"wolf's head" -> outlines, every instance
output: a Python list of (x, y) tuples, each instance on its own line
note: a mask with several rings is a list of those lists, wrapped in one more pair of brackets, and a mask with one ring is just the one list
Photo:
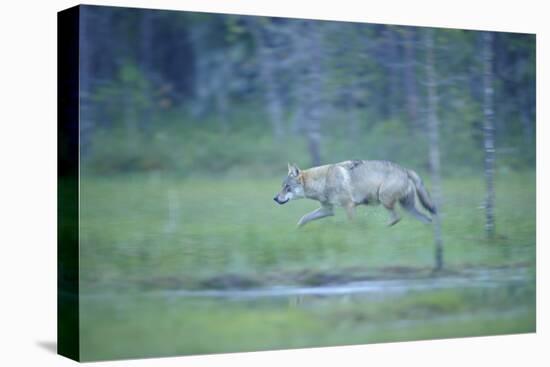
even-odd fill
[(288, 163), (288, 172), (287, 177), (283, 180), (282, 187), (281, 191), (273, 199), (279, 204), (284, 204), (291, 200), (303, 198), (304, 196), (304, 191), (302, 178), (300, 169), (296, 165)]

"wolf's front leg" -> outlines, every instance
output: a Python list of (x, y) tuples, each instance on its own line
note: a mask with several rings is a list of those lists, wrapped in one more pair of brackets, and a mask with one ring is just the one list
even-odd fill
[(299, 227), (300, 227), (311, 221), (325, 217), (334, 215), (333, 211), (333, 207), (326, 205), (328, 206), (323, 206), (303, 216), (299, 221), (297, 225)]

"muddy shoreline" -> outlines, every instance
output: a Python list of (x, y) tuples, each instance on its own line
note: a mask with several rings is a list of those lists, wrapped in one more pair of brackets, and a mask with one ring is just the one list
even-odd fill
[(429, 268), (417, 268), (391, 267), (368, 271), (364, 269), (347, 269), (336, 272), (306, 271), (282, 274), (266, 274), (262, 276), (252, 275), (224, 274), (197, 280), (182, 279), (171, 277), (132, 281), (124, 285), (119, 284), (108, 287), (109, 291), (94, 292), (92, 287), (81, 295), (91, 297), (131, 293), (176, 295), (190, 297), (257, 297), (299, 295), (321, 295), (388, 292), (459, 287), (486, 287), (497, 286), (507, 282), (523, 282), (533, 278), (534, 267), (523, 264), (494, 267), (465, 267), (458, 269), (449, 269), (435, 273)]

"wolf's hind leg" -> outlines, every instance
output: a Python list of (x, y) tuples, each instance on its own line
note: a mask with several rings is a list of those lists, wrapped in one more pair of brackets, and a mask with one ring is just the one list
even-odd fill
[(395, 209), (395, 200), (393, 197), (393, 192), (389, 190), (385, 190), (381, 188), (378, 194), (379, 199), (382, 204), (390, 213), (390, 220), (388, 223), (388, 227), (392, 226), (401, 220), (401, 218)]
[(396, 198), (395, 197), (395, 189), (391, 186), (383, 185), (379, 188), (378, 197), (379, 200), (385, 208), (389, 211), (390, 215), (390, 219), (387, 225), (392, 226), (399, 222), (401, 218), (395, 209)]
[(424, 223), (431, 223), (431, 218), (420, 212), (416, 209), (415, 202), (415, 196), (414, 192), (410, 192), (407, 196), (404, 197), (399, 200), (400, 203), (403, 208), (417, 219), (423, 222)]
[(382, 202), (385, 208), (389, 211), (390, 215), (390, 219), (387, 225), (392, 226), (399, 222), (401, 218), (395, 209), (395, 202)]
[(350, 202), (345, 205), (345, 208), (348, 218), (351, 222), (354, 218), (355, 216), (355, 204), (352, 202)]
[(335, 215), (334, 214), (332, 206), (328, 206), (323, 206), (305, 215), (301, 218), (297, 224), (298, 227), (300, 227), (311, 221), (329, 216)]

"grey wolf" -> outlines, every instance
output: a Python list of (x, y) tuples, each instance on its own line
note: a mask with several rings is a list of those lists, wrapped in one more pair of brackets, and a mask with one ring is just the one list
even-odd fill
[(390, 213), (389, 227), (395, 225), (401, 218), (395, 209), (396, 203), (417, 219), (425, 223), (431, 222), (431, 218), (417, 210), (414, 197), (418, 196), (420, 202), (424, 208), (432, 214), (436, 214), (436, 208), (419, 175), (415, 172), (388, 161), (364, 160), (352, 160), (331, 164), (301, 170), (294, 164), (288, 164), (288, 175), (283, 181), (281, 190), (273, 199), (281, 205), (293, 200), (304, 198), (320, 201), (321, 207), (305, 215), (298, 221), (298, 228), (311, 221), (334, 215), (334, 206), (344, 207), (350, 220), (354, 217), (356, 207), (360, 205), (371, 205), (382, 204)]

